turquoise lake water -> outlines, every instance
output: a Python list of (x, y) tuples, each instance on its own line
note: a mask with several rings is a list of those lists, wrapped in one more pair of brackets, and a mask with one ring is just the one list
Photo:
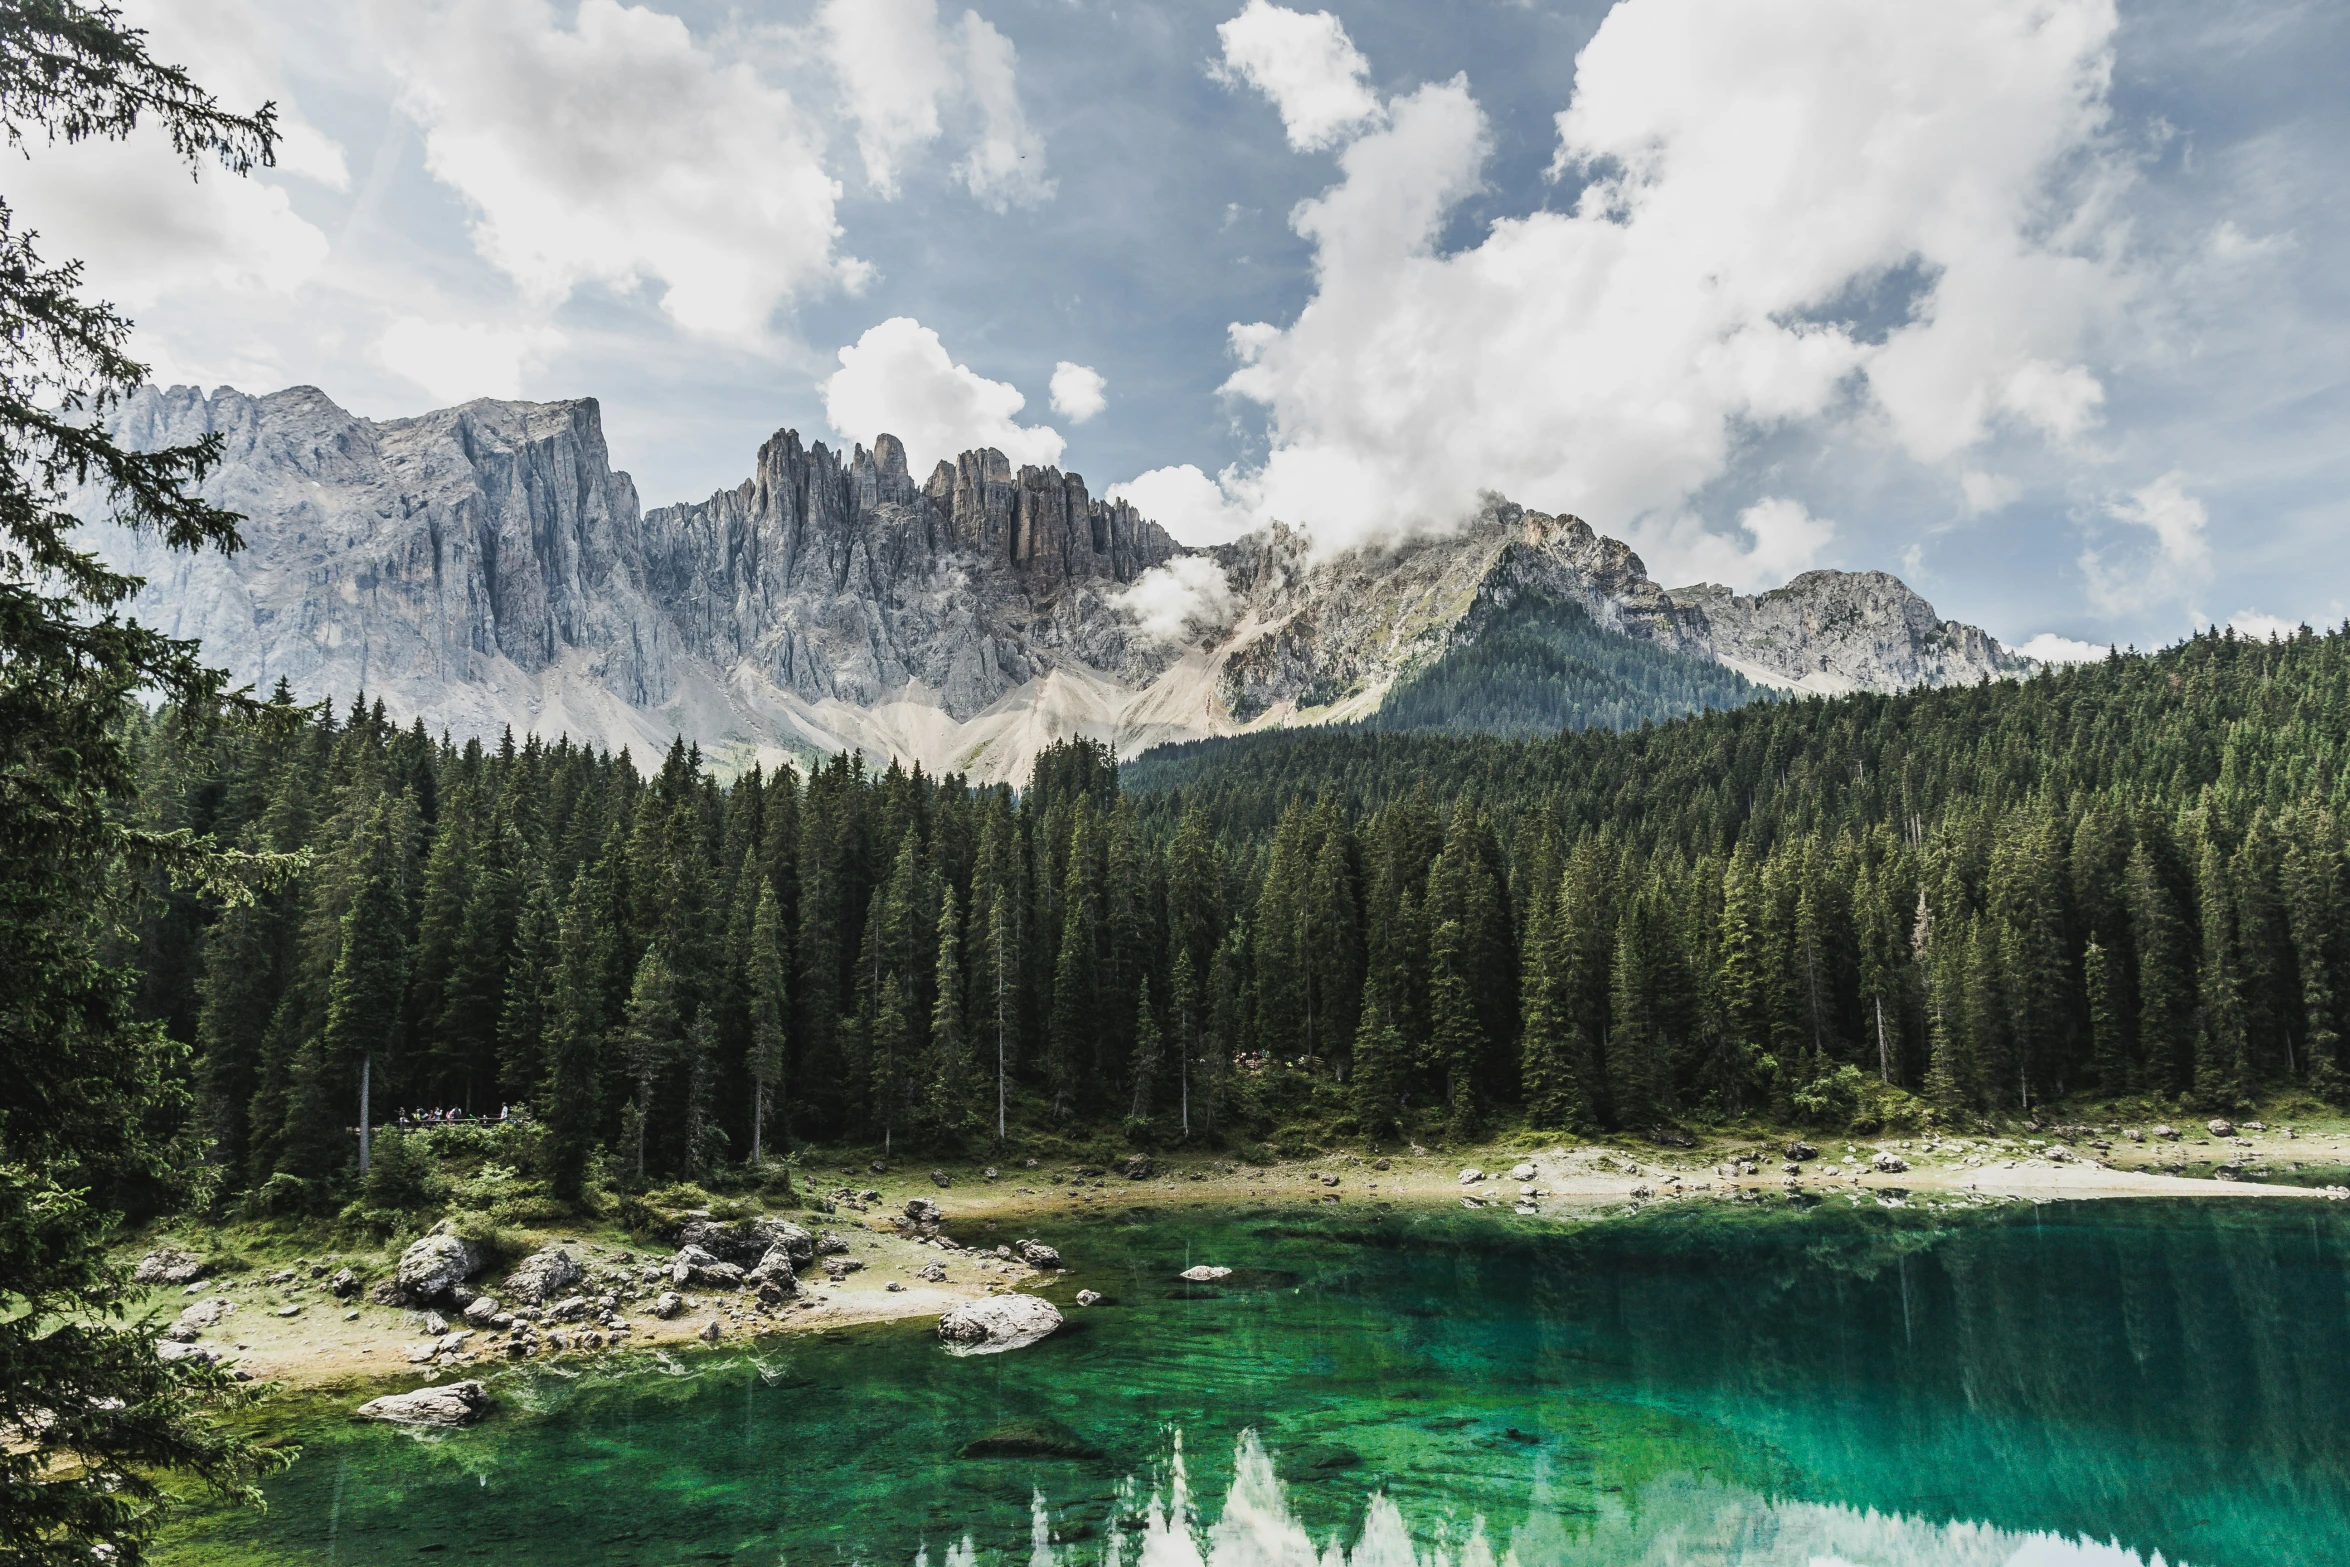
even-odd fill
[[(1892, 1208), (1834, 1198), (1801, 1207), (1775, 1199), (1742, 1203), (1693, 1199), (1600, 1217), (1324, 1206), (1211, 1211), (1138, 1207), (1034, 1220), (1073, 1266), (1049, 1291), (1071, 1319), (1055, 1339), (1010, 1355), (952, 1358), (921, 1322), (759, 1342), (649, 1372), (517, 1368), (491, 1377), (501, 1413), (472, 1430), (424, 1436), (322, 1416), (303, 1428), (304, 1457), (271, 1485), (267, 1515), (203, 1519), (176, 1532), (170, 1559), (189, 1561), (797, 1564), (1221, 1567), (1539, 1567), (1548, 1563), (2191, 1565), (2350, 1564), (2350, 1206), (2312, 1200), (2151, 1200)], [(1082, 1455), (959, 1456), (968, 1444), (1042, 1430)], [(1203, 1260), (1240, 1270), (1216, 1286), (1187, 1286), (1174, 1275)], [(1079, 1286), (1111, 1298), (1078, 1309)]]

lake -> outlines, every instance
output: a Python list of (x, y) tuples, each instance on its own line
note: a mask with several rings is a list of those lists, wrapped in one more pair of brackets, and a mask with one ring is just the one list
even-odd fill
[[(424, 1435), (310, 1415), (300, 1462), (270, 1483), (267, 1515), (208, 1515), (176, 1527), (163, 1559), (183, 1562), (665, 1564), (1214, 1567), (1540, 1567), (1546, 1563), (1900, 1564), (2339, 1564), (2350, 1560), (2350, 1205), (2300, 1200), (2169, 1199), (1930, 1206), (1769, 1197), (1542, 1215), (1333, 1204), (1214, 1210), (1137, 1206), (1002, 1225), (1059, 1244), (1073, 1273), (1048, 1290), (1070, 1317), (1057, 1337), (1011, 1355), (952, 1358), (923, 1321), (760, 1342), (651, 1370), (519, 1367), (491, 1374), (501, 1413), (472, 1430)], [(1237, 1270), (1216, 1285), (1185, 1285), (1176, 1273), (1202, 1261)], [(1079, 1285), (1110, 1298), (1077, 1308)]]

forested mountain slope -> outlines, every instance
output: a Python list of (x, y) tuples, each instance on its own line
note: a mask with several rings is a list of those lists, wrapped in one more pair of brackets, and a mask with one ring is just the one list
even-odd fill
[(1000, 1060), (1009, 1122), (1122, 1130), (1140, 1141), (1271, 1133), (1301, 1115), (1372, 1137), (1506, 1124), (1644, 1130), (1675, 1118), (1849, 1119), (1863, 1078), (1884, 1078), (1963, 1118), (2082, 1091), (2150, 1094), (2222, 1110), (2267, 1089), (2342, 1090), (2344, 740), (2350, 737), (2350, 637), (2306, 634), (2279, 644), (2209, 634), (2170, 650), (1975, 687), (1758, 704), (1640, 730), (1528, 741), (1319, 730), (1185, 746), (1117, 767), (1090, 742), (1049, 748), (1020, 794), (839, 759), (803, 779), (788, 769), (721, 786), (681, 747), (654, 774), (565, 744), (451, 748), (359, 707), (279, 741), (189, 742), (162, 718), (145, 737), (158, 823), (315, 856), (300, 883), (244, 909), (163, 897), (141, 943), (150, 1010), (192, 1047), (198, 1099), (228, 1184), (281, 1201), (328, 1201), (345, 1188), (362, 1057), (372, 1058), (378, 1102), (537, 1105), (556, 1185), (657, 1178), (741, 1162), (757, 1137), (985, 1142), (996, 1134)]
[(1632, 638), (1597, 624), (1580, 604), (1524, 601), (1491, 615), (1437, 659), (1398, 680), (1361, 727), (1382, 732), (1434, 731), (1525, 738), (1590, 728), (1626, 729), (1756, 700), (1767, 692), (1720, 662)]

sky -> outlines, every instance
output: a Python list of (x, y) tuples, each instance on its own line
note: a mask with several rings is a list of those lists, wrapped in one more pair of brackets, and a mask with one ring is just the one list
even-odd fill
[(776, 429), (837, 443), (898, 434), (919, 466), (977, 444), (1077, 471), (1199, 544), (1280, 519), (1332, 549), (1454, 527), (1494, 491), (1630, 541), (1660, 580), (1765, 589), (1811, 567), (1893, 570), (1950, 615), (2047, 657), (2164, 643), (2215, 622), (2258, 634), (2350, 616), (2350, 9), (2330, 0), (1617, 0), (1345, 0), (1325, 10), (1250, 0), (648, 0), (121, 0), (158, 56), (184, 64), (230, 108), (274, 100), (285, 132), (276, 167), (246, 181), (176, 165), (160, 140), (28, 150), (0, 176), (0, 198), (139, 323), (133, 346), (161, 381), (262, 392), (308, 382), (364, 416), (398, 418), (478, 397), (599, 398), (610, 451), (651, 507), (736, 485)]

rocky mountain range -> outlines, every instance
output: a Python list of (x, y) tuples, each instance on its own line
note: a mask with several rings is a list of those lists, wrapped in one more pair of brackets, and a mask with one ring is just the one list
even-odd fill
[(748, 480), (699, 502), (643, 510), (629, 475), (611, 469), (596, 402), (477, 402), (404, 420), (366, 420), (306, 386), (265, 395), (148, 387), (115, 411), (117, 433), (147, 448), (221, 434), (226, 454), (203, 493), (248, 517), (236, 557), (171, 555), (144, 537), (98, 527), (89, 539), (112, 563), (148, 577), (136, 612), (263, 689), (283, 677), (304, 699), (380, 697), (395, 716), (491, 740), (506, 726), (655, 755), (682, 732), (724, 766), (852, 749), (990, 780), (1021, 780), (1038, 749), (1070, 733), (1113, 741), (1126, 755), (1161, 741), (1367, 716), (1399, 677), (1473, 638), (1492, 613), (1529, 600), (1579, 604), (1606, 629), (1729, 666), (1762, 685), (1822, 693), (1975, 680), (2029, 667), (1981, 630), (1944, 620), (1894, 576), (1816, 571), (1754, 598), (1711, 585), (1666, 591), (1629, 548), (1582, 523), (1495, 501), (1449, 533), (1331, 555), (1279, 523), (1230, 545), (1188, 550), (1125, 503), (1092, 497), (1080, 476), (971, 451), (917, 479), (894, 437), (841, 452), (783, 430), (761, 447)]

